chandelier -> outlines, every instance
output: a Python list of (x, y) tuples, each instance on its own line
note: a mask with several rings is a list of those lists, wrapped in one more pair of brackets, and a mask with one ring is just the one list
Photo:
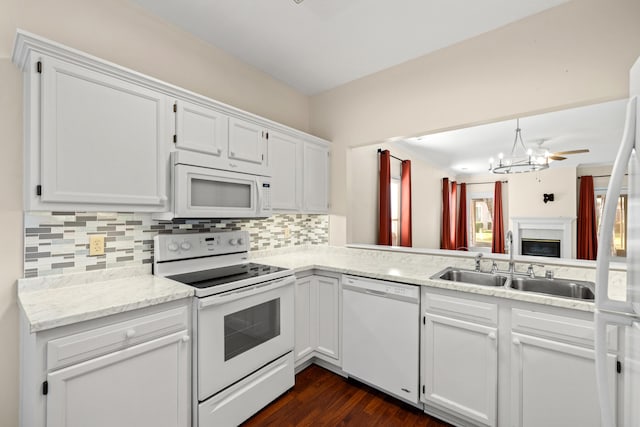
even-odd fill
[[(505, 174), (529, 172), (541, 170), (549, 168), (549, 158), (550, 154), (547, 150), (542, 155), (535, 154), (531, 148), (527, 149), (524, 144), (521, 134), (521, 130), (519, 126), (519, 119), (517, 119), (517, 124), (515, 132), (515, 136), (510, 155), (509, 157), (505, 158), (503, 153), (498, 153), (498, 163), (494, 164), (494, 158), (489, 158), (489, 171), (498, 174)], [(518, 144), (523, 152), (520, 156), (516, 153)]]

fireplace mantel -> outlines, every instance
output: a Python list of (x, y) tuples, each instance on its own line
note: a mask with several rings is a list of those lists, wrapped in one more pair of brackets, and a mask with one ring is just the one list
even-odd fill
[(511, 219), (513, 230), (513, 241), (517, 255), (521, 255), (521, 238), (527, 233), (526, 237), (551, 238), (560, 240), (561, 250), (561, 258), (572, 258), (572, 226), (575, 218), (569, 217), (512, 217)]

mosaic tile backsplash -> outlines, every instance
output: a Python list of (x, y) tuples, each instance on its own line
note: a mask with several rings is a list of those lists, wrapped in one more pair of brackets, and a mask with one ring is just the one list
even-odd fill
[[(153, 254), (153, 237), (160, 233), (184, 233), (218, 231), (246, 230), (250, 233), (251, 251), (311, 244), (328, 244), (328, 215), (278, 214), (265, 219), (211, 219), (160, 221), (152, 220), (150, 214), (138, 213), (33, 212), (27, 212), (25, 216), (25, 248), (24, 277), (35, 277), (47, 275), (87, 271), (151, 263)], [(90, 235), (105, 235), (105, 255), (89, 256), (89, 239)]]

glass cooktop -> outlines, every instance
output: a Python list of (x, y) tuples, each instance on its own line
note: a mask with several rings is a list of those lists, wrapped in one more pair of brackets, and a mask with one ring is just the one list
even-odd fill
[(201, 289), (213, 287), (234, 282), (266, 276), (287, 270), (284, 268), (253, 263), (245, 263), (236, 265), (180, 274), (171, 276), (167, 276), (167, 278)]

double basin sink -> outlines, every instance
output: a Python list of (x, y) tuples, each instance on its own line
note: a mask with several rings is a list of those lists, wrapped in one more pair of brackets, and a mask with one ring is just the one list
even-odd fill
[(444, 270), (432, 276), (431, 278), (486, 286), (503, 287), (507, 287), (515, 290), (545, 294), (561, 297), (585, 300), (594, 300), (594, 294), (595, 286), (592, 282), (555, 278), (550, 278), (532, 277), (517, 275), (511, 276), (507, 274), (482, 272), (451, 267), (449, 267)]

